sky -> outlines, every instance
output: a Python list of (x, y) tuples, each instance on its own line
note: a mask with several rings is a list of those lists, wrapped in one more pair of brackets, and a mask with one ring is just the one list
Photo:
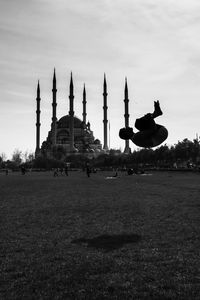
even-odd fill
[[(41, 99), (41, 143), (45, 140), (50, 129), (52, 113), (52, 88), (53, 70), (56, 69), (57, 87), (57, 119), (69, 113), (69, 91), (70, 75), (72, 71), (74, 86), (74, 114), (82, 120), (82, 96), (84, 82), (86, 87), (87, 103), (87, 119), (90, 123), (94, 136), (103, 142), (103, 78), (106, 73), (108, 93), (108, 117), (110, 124), (109, 144), (111, 148), (124, 150), (125, 142), (118, 137), (119, 128), (124, 127), (124, 94), (125, 78), (127, 78), (129, 102), (130, 126), (134, 127), (135, 119), (153, 110), (153, 101), (159, 100), (164, 114), (157, 119), (157, 123), (165, 125), (169, 132), (169, 136), (165, 143), (172, 146), (185, 138), (192, 140), (200, 133), (200, 28), (200, 2), (195, 0), (74, 0), (0, 0), (0, 113), (0, 154), (5, 153), (7, 158), (11, 158), (15, 150), (34, 152), (36, 145), (36, 92), (38, 79), (40, 83)], [(130, 141), (131, 150), (138, 148)]]

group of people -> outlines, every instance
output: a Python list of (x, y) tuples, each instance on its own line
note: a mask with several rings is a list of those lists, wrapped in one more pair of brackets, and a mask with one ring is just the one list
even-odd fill
[(54, 174), (53, 172), (54, 177), (58, 177), (60, 173), (61, 176), (64, 176), (62, 175), (68, 176), (69, 175), (68, 172), (68, 167), (66, 164), (65, 168), (58, 168), (54, 169)]
[[(59, 168), (53, 169), (53, 175), (54, 177), (58, 177), (59, 175), (63, 176), (66, 175), (64, 176), (69, 176), (69, 170), (67, 165), (66, 164), (65, 168)], [(90, 177), (91, 172), (92, 174), (92, 170), (89, 164), (87, 163), (86, 162), (86, 166), (84, 170), (86, 171), (87, 178), (88, 177)], [(93, 170), (94, 173), (96, 171), (94, 170)]]

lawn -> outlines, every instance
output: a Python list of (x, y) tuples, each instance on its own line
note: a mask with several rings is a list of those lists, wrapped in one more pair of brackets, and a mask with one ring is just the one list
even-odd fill
[(160, 172), (144, 175), (137, 175), (129, 176), (123, 173), (117, 179), (105, 179), (113, 173), (99, 172), (88, 178), (84, 172), (75, 171), (69, 173), (69, 177), (61, 176), (54, 178), (52, 172), (19, 174), (21, 173), (0, 174), (1, 252), (1, 270), (0, 299), (138, 299), (200, 299), (200, 240), (199, 236), (200, 220), (200, 173)]

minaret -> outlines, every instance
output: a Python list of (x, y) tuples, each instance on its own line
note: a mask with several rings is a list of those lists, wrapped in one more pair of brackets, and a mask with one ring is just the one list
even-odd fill
[(51, 126), (52, 130), (52, 141), (53, 145), (56, 145), (56, 128), (57, 130), (56, 126), (57, 122), (56, 111), (57, 104), (56, 99), (57, 88), (56, 87), (56, 78), (55, 69), (54, 67), (53, 83), (53, 87), (52, 92), (53, 96), (52, 109), (52, 122)]
[(86, 123), (86, 114), (87, 116), (86, 109), (86, 94), (85, 85), (84, 83), (83, 96), (83, 102), (82, 100), (83, 106), (83, 111), (82, 116), (83, 114), (83, 121), (85, 125)]
[(39, 81), (38, 79), (37, 92), (37, 96), (36, 101), (37, 101), (36, 118), (36, 145), (35, 156), (37, 156), (40, 152), (40, 124), (41, 126), (40, 121), (40, 100), (41, 102), (40, 93), (40, 88)]
[(75, 148), (74, 150), (74, 112), (73, 107), (74, 99), (73, 88), (74, 90), (73, 85), (72, 73), (71, 71), (70, 88), (69, 100), (70, 104), (69, 102), (70, 109), (69, 112), (70, 122), (69, 126), (70, 134), (70, 152), (74, 152)]
[[(125, 121), (125, 128), (129, 127), (129, 118), (128, 105), (129, 101), (128, 97), (128, 93), (127, 78), (125, 80), (125, 88), (124, 92), (125, 98), (124, 96), (125, 110), (125, 115), (124, 113)], [(129, 140), (125, 140), (125, 146), (124, 153), (128, 154), (130, 153)]]
[(107, 117), (107, 108), (108, 110), (107, 103), (107, 86), (105, 72), (104, 74), (104, 78), (103, 91), (104, 107), (103, 105), (104, 117), (103, 121), (104, 127), (104, 144), (103, 148), (104, 150), (108, 150), (107, 139), (107, 126), (108, 122)]

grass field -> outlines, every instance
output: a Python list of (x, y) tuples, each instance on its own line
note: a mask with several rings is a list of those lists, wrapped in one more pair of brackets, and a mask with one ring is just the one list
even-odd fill
[(87, 178), (85, 172), (70, 172), (69, 177), (58, 177), (54, 178), (52, 173), (29, 173), (24, 176), (19, 173), (13, 173), (6, 176), (0, 173), (1, 253), (1, 274), (0, 299), (125, 299), (200, 299), (200, 240), (199, 236), (200, 218), (200, 173), (158, 172), (144, 176), (140, 175), (127, 176), (124, 172), (116, 179), (105, 179), (110, 173), (100, 172)]

